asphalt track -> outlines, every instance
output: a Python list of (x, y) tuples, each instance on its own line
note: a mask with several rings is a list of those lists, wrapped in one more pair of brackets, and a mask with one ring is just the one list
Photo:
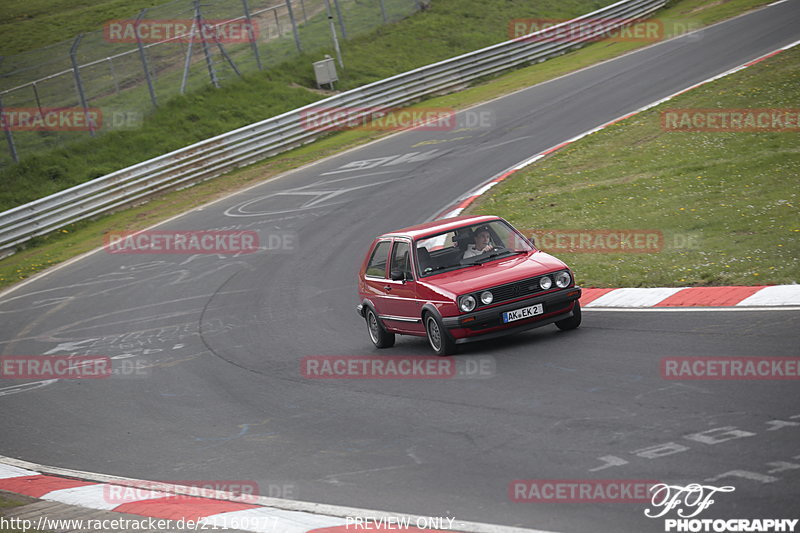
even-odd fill
[[(800, 0), (791, 0), (474, 108), (470, 116), (488, 118), (491, 125), (445, 131), (409, 131), (306, 167), (170, 221), (162, 230), (253, 229), (266, 241), (270, 235), (290, 238), (282, 249), (241, 256), (119, 255), (98, 252), (17, 289), (0, 300), (0, 355), (87, 354), (115, 356), (115, 364), (140, 365), (138, 375), (110, 379), (0, 384), (0, 454), (46, 464), (152, 480), (255, 480), (269, 496), (561, 531), (664, 531), (661, 521), (643, 517), (644, 503), (511, 503), (508, 484), (515, 479), (654, 479), (678, 483), (707, 482), (736, 485), (736, 491), (719, 497), (702, 518), (789, 518), (796, 516), (800, 485), (800, 404), (796, 381), (686, 382), (662, 380), (658, 363), (664, 356), (798, 356), (800, 312), (592, 312), (578, 331), (560, 334), (553, 326), (463, 349), (459, 365), (485, 361), (489, 374), (448, 380), (310, 380), (300, 374), (300, 359), (309, 355), (374, 355), (363, 322), (355, 315), (355, 273), (367, 246), (377, 233), (428, 219), (458, 197), (514, 163), (609, 120), (800, 38)], [(401, 338), (389, 355), (429, 355), (422, 339)]]

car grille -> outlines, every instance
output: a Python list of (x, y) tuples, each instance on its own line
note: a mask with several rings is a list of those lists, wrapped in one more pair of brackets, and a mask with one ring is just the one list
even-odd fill
[[(468, 323), (465, 327), (473, 331), (478, 331), (496, 327), (503, 326), (504, 324), (501, 319), (501, 314), (497, 313), (482, 320)], [(566, 310), (571, 305), (572, 300), (566, 299), (562, 301), (548, 302), (544, 303), (544, 310), (543, 314), (547, 314)], [(512, 327), (532, 321), (529, 318), (520, 322), (508, 324)], [(541, 318), (539, 315), (537, 319)]]
[[(543, 292), (539, 285), (539, 281), (542, 276), (527, 279), (487, 289), (494, 295), (493, 304), (522, 297), (541, 292)], [(481, 307), (486, 307), (482, 305)]]

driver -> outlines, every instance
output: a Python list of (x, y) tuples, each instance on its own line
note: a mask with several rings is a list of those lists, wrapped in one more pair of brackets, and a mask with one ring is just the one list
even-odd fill
[(491, 235), (489, 230), (486, 226), (482, 226), (474, 232), (474, 243), (469, 244), (463, 256), (464, 259), (480, 255), (493, 249), (493, 247), (490, 243), (491, 239)]

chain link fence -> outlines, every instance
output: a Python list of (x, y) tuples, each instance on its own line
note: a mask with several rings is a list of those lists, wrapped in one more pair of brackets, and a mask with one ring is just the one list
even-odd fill
[(163, 5), (147, 9), (129, 19), (108, 21), (101, 30), (81, 35), (72, 40), (16, 55), (0, 58), (0, 128), (3, 132), (6, 149), (0, 149), (0, 166), (8, 165), (26, 155), (63, 145), (74, 139), (98, 135), (104, 132), (138, 127), (146, 114), (171, 98), (210, 85), (218, 87), (247, 73), (266, 69), (296, 57), (301, 53), (334, 48), (335, 40), (349, 39), (370, 32), (380, 25), (398, 21), (425, 7), (429, 0), (176, 0)]

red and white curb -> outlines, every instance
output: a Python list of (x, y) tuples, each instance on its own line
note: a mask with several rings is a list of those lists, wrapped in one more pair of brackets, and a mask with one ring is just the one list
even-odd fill
[[(431, 533), (440, 529), (420, 528), (414, 525), (429, 523), (429, 517), (352, 508), (250, 495), (243, 496), (221, 491), (202, 491), (212, 497), (195, 496), (197, 489), (192, 487), (145, 481), (45, 466), (0, 456), (0, 490), (44, 500), (92, 509), (117, 512), (164, 520), (194, 522), (202, 529), (226, 528), (264, 533), (352, 533), (363, 529), (375, 532), (402, 531), (409, 533)], [(545, 531), (454, 520), (441, 522), (453, 533), (552, 533)], [(369, 527), (359, 526), (358, 518), (368, 520)]]
[(730, 286), (708, 287), (646, 288), (584, 288), (581, 300), (581, 308), (685, 308), (689, 307), (702, 308), (723, 308), (750, 309), (800, 307), (800, 285), (777, 285), (773, 286)]

